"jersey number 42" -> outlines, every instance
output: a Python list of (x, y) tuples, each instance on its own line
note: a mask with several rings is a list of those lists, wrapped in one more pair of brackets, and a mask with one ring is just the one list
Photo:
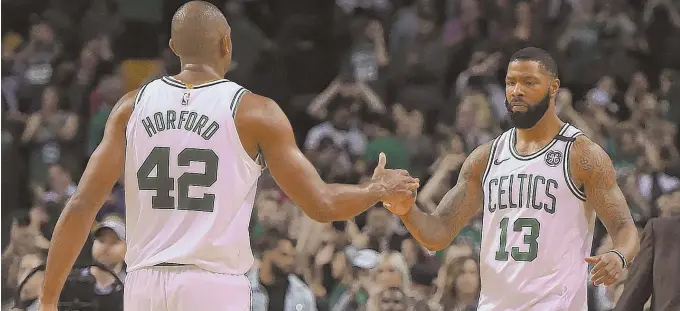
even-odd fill
[[(211, 187), (217, 180), (217, 175), (219, 159), (217, 155), (213, 150), (205, 149), (186, 148), (177, 155), (177, 166), (187, 167), (193, 162), (201, 162), (205, 164), (205, 169), (203, 173), (184, 173), (176, 179), (170, 177), (170, 147), (154, 147), (137, 172), (138, 186), (140, 190), (151, 190), (157, 192), (152, 198), (152, 209), (173, 209), (208, 212), (214, 211), (215, 194), (205, 193), (202, 198), (189, 197), (189, 187)], [(170, 191), (175, 190), (175, 180), (177, 184), (178, 194), (177, 207), (175, 207), (175, 198), (170, 195)], [(156, 167), (156, 177), (149, 176)]]
[(524, 228), (529, 228), (530, 232), (524, 235), (524, 244), (528, 245), (528, 251), (521, 251), (519, 247), (512, 247), (509, 254), (506, 249), (509, 218), (505, 216), (500, 223), (500, 243), (499, 248), (495, 255), (495, 259), (498, 261), (508, 261), (508, 254), (516, 261), (525, 261), (530, 262), (537, 258), (538, 250), (539, 246), (538, 241), (540, 230), (540, 222), (535, 218), (519, 218), (515, 220), (512, 227), (513, 231), (521, 233)]

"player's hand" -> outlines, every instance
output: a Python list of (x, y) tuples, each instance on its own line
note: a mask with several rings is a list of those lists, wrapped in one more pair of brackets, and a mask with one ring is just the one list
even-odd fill
[(608, 252), (597, 256), (595, 256), (584, 258), (587, 263), (595, 265), (591, 271), (590, 275), (590, 279), (594, 286), (605, 285), (610, 285), (618, 280), (622, 273), (623, 267), (623, 263), (620, 257), (613, 252)]
[(385, 154), (381, 152), (379, 156), (378, 166), (375, 169), (372, 177), (372, 181), (380, 185), (382, 193), (380, 201), (399, 202), (415, 197), (415, 193), (419, 186), (419, 179), (409, 176), (408, 171), (399, 169), (395, 170), (389, 169), (385, 169), (386, 163), (386, 158)]
[(398, 202), (394, 202), (384, 201), (382, 205), (392, 213), (398, 216), (404, 216), (409, 213), (411, 209), (415, 203), (416, 197), (415, 190), (411, 197), (404, 200)]
[(411, 209), (415, 204), (417, 196), (417, 190), (414, 190), (411, 196), (401, 200), (401, 201), (393, 199), (385, 201), (383, 201), (383, 206), (387, 209), (392, 213), (398, 216), (404, 216), (409, 213)]

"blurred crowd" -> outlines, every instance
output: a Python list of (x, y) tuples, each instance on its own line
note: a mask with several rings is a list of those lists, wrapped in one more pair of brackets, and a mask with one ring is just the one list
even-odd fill
[[(455, 184), (459, 170), (468, 152), (509, 128), (505, 105), (504, 78), (508, 57), (523, 46), (538, 46), (550, 51), (559, 64), (562, 87), (555, 100), (560, 117), (581, 129), (609, 153), (636, 223), (641, 229), (648, 219), (680, 213), (680, 71), (680, 0), (266, 0), (209, 1), (223, 9), (232, 27), (233, 63), (226, 77), (278, 102), (290, 118), (299, 144), (326, 182), (356, 183), (369, 178), (380, 152), (386, 152), (389, 168), (403, 168), (422, 180), (417, 202), (423, 210), (433, 211), (447, 190)], [(42, 266), (57, 217), (74, 190), (88, 158), (101, 139), (105, 123), (113, 105), (125, 93), (152, 79), (179, 71), (179, 61), (168, 48), (170, 17), (183, 0), (2, 0), (2, 309), (30, 309), (39, 293)], [(254, 310), (387, 311), (393, 310), (440, 311), (475, 310), (480, 287), (478, 256), (481, 238), (481, 216), (474, 219), (447, 249), (431, 254), (418, 244), (395, 217), (379, 205), (350, 221), (319, 224), (305, 217), (266, 174), (261, 179), (251, 223), (251, 237), (257, 262), (250, 274)], [(122, 181), (116, 185), (93, 225), (92, 236), (82, 253), (61, 299), (89, 302), (100, 310), (120, 310), (125, 269), (124, 191)], [(589, 311), (612, 310), (623, 288), (623, 280), (616, 285), (589, 288)], [(611, 249), (611, 240), (598, 222), (592, 253), (601, 253)]]

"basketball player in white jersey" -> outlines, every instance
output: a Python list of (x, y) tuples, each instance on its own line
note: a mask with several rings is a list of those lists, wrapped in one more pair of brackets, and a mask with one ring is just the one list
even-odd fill
[(230, 30), (226, 20), (218, 8), (206, 2), (193, 1), (181, 6), (172, 20), (170, 47), (181, 58), (182, 70), (178, 75), (163, 77), (125, 95), (113, 109), (107, 123), (104, 138), (90, 160), (76, 192), (62, 213), (54, 231), (41, 298), (41, 310), (55, 310), (63, 284), (89, 232), (98, 210), (108, 196), (113, 185), (123, 171), (125, 175), (127, 243), (126, 261), (128, 270), (125, 287), (125, 311), (249, 310), (251, 292), (245, 274), (253, 264), (248, 229), (258, 179), (263, 168), (260, 154), (283, 191), (312, 218), (321, 222), (349, 219), (384, 199), (405, 200), (418, 188), (418, 180), (409, 176), (405, 170), (385, 170), (385, 155), (381, 154), (376, 174), (370, 182), (360, 185), (325, 184), (296, 145), (291, 125), (279, 106), (270, 99), (253, 94), (237, 84), (222, 78), (230, 66), (231, 54)]
[[(581, 131), (559, 119), (555, 110), (555, 100), (560, 84), (555, 63), (548, 53), (538, 48), (525, 48), (514, 54), (509, 63), (506, 79), (507, 108), (515, 127), (473, 151), (463, 164), (458, 182), (445, 196), (432, 214), (425, 214), (409, 202), (391, 202), (390, 210), (399, 215), (413, 236), (430, 250), (445, 248), (467, 223), (483, 207), (483, 230), (480, 260), (481, 288), (478, 310), (587, 311), (588, 264), (594, 264), (590, 279), (596, 285), (613, 283), (626, 265), (638, 253), (639, 245), (637, 233), (624, 197), (616, 182), (615, 172), (610, 159), (603, 149), (583, 135)], [(600, 256), (590, 257), (595, 215), (600, 218), (614, 242), (614, 250)]]

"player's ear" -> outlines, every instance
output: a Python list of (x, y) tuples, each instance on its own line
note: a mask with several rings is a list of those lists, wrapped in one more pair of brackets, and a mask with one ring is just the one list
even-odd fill
[(174, 43), (172, 39), (170, 39), (169, 41), (169, 45), (170, 49), (174, 52), (173, 53), (179, 57), (179, 56), (176, 51), (174, 45)]
[(226, 35), (221, 39), (220, 44), (220, 48), (223, 56), (229, 55), (231, 52), (231, 47), (230, 36), (228, 35)]
[(560, 80), (557, 78), (553, 78), (550, 83), (549, 90), (551, 96), (556, 96), (556, 95), (559, 90), (560, 84)]

